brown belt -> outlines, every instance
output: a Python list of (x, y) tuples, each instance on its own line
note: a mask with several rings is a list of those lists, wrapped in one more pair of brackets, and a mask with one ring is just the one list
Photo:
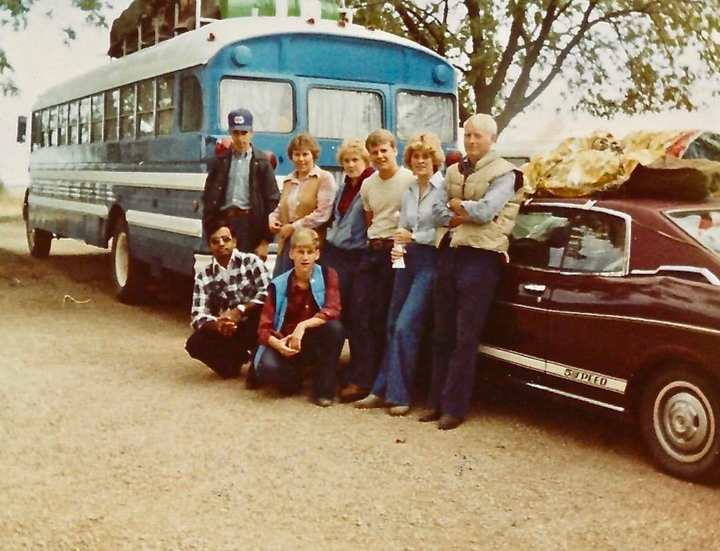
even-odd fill
[(395, 245), (393, 239), (381, 239), (375, 238), (377, 239), (368, 239), (368, 247), (375, 249), (382, 249), (391, 248)]
[(228, 209), (221, 213), (222, 216), (229, 219), (248, 216), (250, 215), (251, 211), (250, 209), (242, 209), (235, 207), (233, 207)]

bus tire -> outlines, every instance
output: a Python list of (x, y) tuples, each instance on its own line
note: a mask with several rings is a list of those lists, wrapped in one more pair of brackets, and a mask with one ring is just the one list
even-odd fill
[(661, 372), (650, 380), (643, 393), (640, 406), (640, 428), (650, 455), (661, 469), (677, 477), (693, 481), (716, 481), (720, 476), (720, 396), (715, 383), (698, 371), (681, 364), (677, 369)]
[(26, 219), (26, 236), (29, 252), (35, 258), (46, 258), (50, 252), (53, 235), (51, 232), (34, 227), (29, 219)]
[(147, 265), (131, 255), (131, 242), (127, 222), (122, 218), (116, 224), (112, 242), (112, 275), (116, 297), (119, 301), (128, 304), (135, 304), (141, 302), (145, 296), (147, 280)]

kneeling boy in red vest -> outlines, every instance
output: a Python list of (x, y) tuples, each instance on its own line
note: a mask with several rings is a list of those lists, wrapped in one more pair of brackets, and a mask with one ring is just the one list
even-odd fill
[(339, 321), (340, 303), (337, 273), (333, 269), (323, 268), (315, 263), (319, 257), (319, 245), (317, 233), (310, 229), (300, 229), (293, 232), (289, 256), (295, 267), (274, 279), (268, 288), (268, 297), (264, 305), (258, 330), (260, 347), (255, 358), (256, 374), (261, 383), (274, 383), (283, 394), (289, 395), (299, 392), (302, 386), (302, 368), (309, 365), (313, 371), (313, 392), (316, 405), (324, 407), (332, 405), (334, 397), (337, 365), (344, 341), (344, 332)]

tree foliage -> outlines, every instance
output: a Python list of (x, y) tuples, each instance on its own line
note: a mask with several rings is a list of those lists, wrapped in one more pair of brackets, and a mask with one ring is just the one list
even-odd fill
[[(48, 3), (41, 0), (0, 0), (0, 37), (10, 30), (19, 31), (27, 27), (29, 13), (34, 9), (41, 9)], [(107, 27), (107, 21), (101, 11), (108, 6), (100, 0), (68, 0), (68, 6), (85, 13), (85, 21), (88, 25)], [(12, 77), (13, 67), (0, 41), (0, 91), (4, 95), (17, 95), (18, 89)], [(71, 27), (66, 26), (62, 30), (65, 37), (64, 42), (67, 44), (76, 37), (76, 31)], [(45, 16), (51, 19), (55, 16), (54, 10), (49, 7), (45, 12)]]
[(633, 114), (669, 108), (691, 109), (704, 101), (696, 91), (716, 96), (719, 88), (720, 60), (720, 2), (714, 0), (372, 0), (363, 2), (353, 0), (357, 22), (368, 24), (408, 38), (449, 59), (461, 73), (461, 120), (475, 111), (494, 115), (501, 130), (511, 119), (533, 103), (554, 82), (563, 84), (561, 95), (566, 106), (598, 116), (607, 116), (617, 113)]

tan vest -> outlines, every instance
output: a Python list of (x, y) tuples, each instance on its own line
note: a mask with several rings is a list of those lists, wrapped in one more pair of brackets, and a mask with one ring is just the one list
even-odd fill
[[(293, 185), (289, 178), (284, 181), (280, 199), (279, 219), (283, 225), (292, 223), (306, 216), (312, 212), (317, 208), (317, 196), (320, 183), (320, 179), (316, 174), (311, 174), (306, 184), (297, 197), (298, 203), (295, 213), (295, 218), (291, 220), (289, 214), (288, 197)], [(322, 226), (315, 229), (319, 237), (321, 248), (324, 243), (327, 227), (326, 223)], [(278, 236), (278, 254), (282, 253), (284, 245), (285, 239)]]
[[(509, 245), (509, 236), (513, 230), (519, 209), (527, 191), (524, 185), (489, 223), (481, 224), (466, 222), (455, 228), (450, 242), (450, 247), (467, 246), (506, 253)], [(455, 198), (476, 201), (484, 197), (492, 180), (509, 172), (517, 169), (514, 165), (503, 159), (497, 153), (490, 152), (478, 161), (475, 167), (475, 171), (464, 181), (459, 169), (459, 164), (452, 165), (447, 169), (446, 178), (446, 183), (449, 199)], [(440, 243), (448, 228), (442, 227), (436, 231), (436, 245)]]

